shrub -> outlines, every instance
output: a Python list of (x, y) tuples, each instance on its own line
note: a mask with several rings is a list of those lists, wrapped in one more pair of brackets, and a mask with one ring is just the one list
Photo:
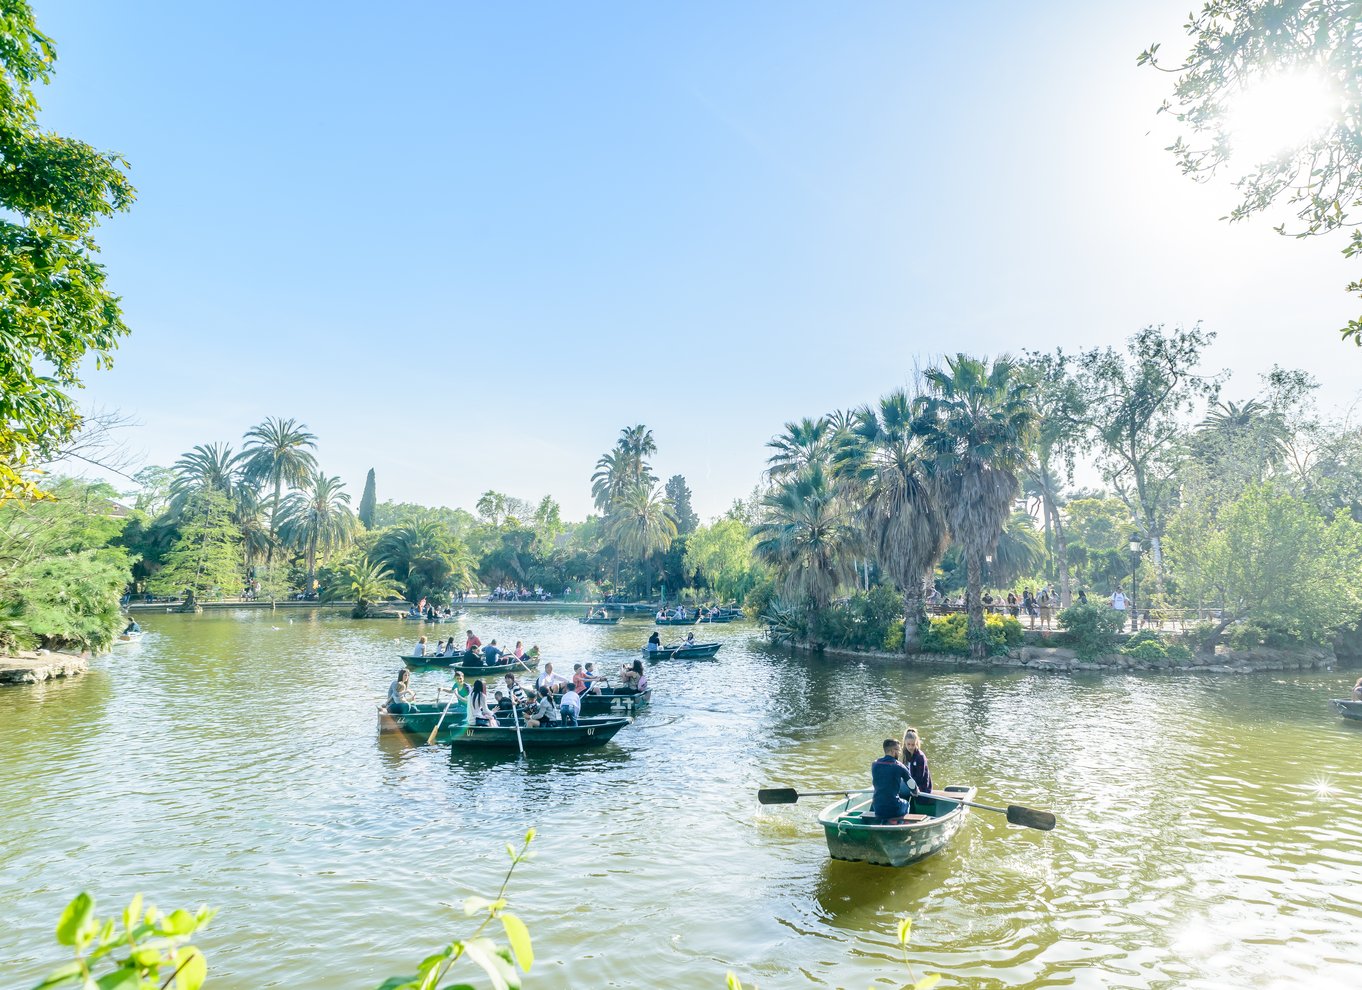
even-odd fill
[(903, 650), (904, 646), (904, 625), (900, 622), (890, 626), (885, 636), (883, 646), (884, 650), (891, 652), (897, 652)]
[(1171, 659), (1182, 660), (1187, 660), (1192, 658), (1193, 654), (1192, 650), (1184, 644), (1176, 642), (1165, 644), (1165, 649), (1167, 657)]
[(1123, 646), (1120, 651), (1123, 655), (1145, 662), (1166, 659), (1168, 655), (1167, 650), (1162, 643), (1152, 640), (1144, 640), (1134, 644), (1128, 643)]
[(1079, 603), (1063, 610), (1058, 614), (1058, 624), (1068, 633), (1066, 640), (1080, 658), (1087, 659), (1114, 652), (1115, 635), (1122, 627), (1126, 618), (1125, 613), (1103, 605)]
[[(922, 637), (924, 651), (957, 655), (968, 655), (970, 651), (967, 639), (967, 615), (963, 613), (953, 613), (943, 617), (932, 618)], [(994, 655), (1006, 653), (1008, 648), (1021, 643), (1023, 636), (1022, 628), (1018, 619), (988, 613), (985, 617), (985, 627), (989, 652)]]

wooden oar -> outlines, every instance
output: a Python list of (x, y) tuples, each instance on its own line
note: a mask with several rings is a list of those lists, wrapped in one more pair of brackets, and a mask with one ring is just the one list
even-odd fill
[[(1048, 831), (1055, 828), (1056, 820), (1054, 814), (1015, 805), (1000, 808), (967, 801), (937, 792), (922, 795), (919, 791), (919, 796), (956, 803), (983, 810), (1005, 814), (1009, 823), (1039, 830)], [(873, 793), (872, 790), (845, 790), (810, 792), (800, 792), (793, 788), (771, 788), (758, 790), (758, 800), (762, 805), (792, 804), (804, 797), (814, 797)]]
[(457, 690), (451, 690), (451, 698), (445, 707), (436, 725), (428, 737), (426, 744), (431, 745), (435, 743), (438, 733), (447, 714), (450, 708), (458, 698), (458, 694)]
[(524, 757), (525, 751), (519, 721), (518, 712), (518, 708), (515, 703), (513, 692), (511, 699), (512, 703), (513, 721), (515, 726), (520, 755)]

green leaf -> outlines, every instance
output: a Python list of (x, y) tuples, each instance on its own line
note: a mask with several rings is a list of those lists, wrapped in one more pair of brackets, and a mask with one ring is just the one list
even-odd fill
[(415, 977), (391, 977), (383, 982), (376, 990), (415, 990), (417, 983)]
[(176, 909), (171, 914), (160, 919), (157, 928), (160, 935), (172, 937), (186, 935), (193, 932), (197, 926), (196, 918), (184, 909)]
[(525, 845), (529, 845), (535, 837), (536, 833), (536, 829), (532, 827), (527, 830), (525, 838)]
[(133, 951), (129, 958), (137, 966), (149, 969), (160, 966), (162, 961), (160, 952), (152, 948), (140, 948)]
[(95, 981), (95, 985), (102, 990), (140, 990), (140, 980), (136, 969), (121, 968), (105, 974)]
[(94, 926), (92, 918), (95, 901), (87, 893), (82, 892), (73, 899), (64, 910), (57, 925), (56, 936), (58, 943), (65, 946), (74, 946), (87, 940)]
[(515, 915), (508, 913), (501, 913), (501, 918), (507, 937), (517, 965), (526, 972), (530, 971), (534, 958), (530, 936), (527, 926)]
[(743, 987), (738, 977), (731, 971), (727, 973), (726, 982), (727, 990), (743, 990)]
[(911, 932), (912, 922), (911, 918), (905, 917), (898, 922), (898, 938), (901, 946), (906, 946)]
[(466, 917), (481, 913), (491, 913), (499, 910), (506, 905), (505, 899), (492, 900), (478, 896), (473, 896), (465, 899), (463, 907)]
[(515, 977), (514, 972), (505, 961), (496, 955), (494, 943), (487, 939), (477, 939), (465, 944), (465, 953), (485, 971), (495, 990), (509, 990)]
[(929, 990), (937, 984), (941, 979), (940, 974), (931, 974), (916, 982), (913, 986), (913, 990)]
[(192, 946), (185, 946), (176, 952), (175, 963), (179, 967), (175, 979), (176, 990), (200, 990), (207, 976), (207, 966), (206, 959), (200, 950)]
[(43, 990), (79, 980), (82, 974), (81, 962), (73, 960), (52, 971), (34, 990)]
[(123, 914), (123, 924), (125, 929), (130, 931), (137, 925), (141, 918), (143, 899), (141, 893), (136, 893), (132, 899), (129, 905), (125, 910)]

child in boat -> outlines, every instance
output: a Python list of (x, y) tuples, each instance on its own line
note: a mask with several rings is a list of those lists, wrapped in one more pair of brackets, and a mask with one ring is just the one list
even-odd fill
[(901, 746), (901, 761), (908, 767), (917, 789), (923, 793), (930, 793), (932, 789), (932, 782), (925, 753), (922, 747), (923, 740), (917, 730), (909, 726), (904, 733)]
[(901, 752), (901, 742), (887, 738), (883, 742), (883, 756), (871, 764), (873, 795), (871, 807), (872, 815), (878, 819), (898, 819), (909, 813), (910, 802), (900, 796), (901, 788), (907, 788), (910, 793), (916, 790), (916, 784), (910, 771), (899, 759)]

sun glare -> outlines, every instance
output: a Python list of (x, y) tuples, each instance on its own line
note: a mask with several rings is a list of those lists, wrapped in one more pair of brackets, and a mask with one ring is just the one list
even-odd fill
[(1274, 75), (1244, 90), (1229, 106), (1225, 122), (1233, 157), (1243, 165), (1264, 162), (1309, 142), (1337, 120), (1340, 107), (1340, 95), (1326, 78), (1310, 71)]

